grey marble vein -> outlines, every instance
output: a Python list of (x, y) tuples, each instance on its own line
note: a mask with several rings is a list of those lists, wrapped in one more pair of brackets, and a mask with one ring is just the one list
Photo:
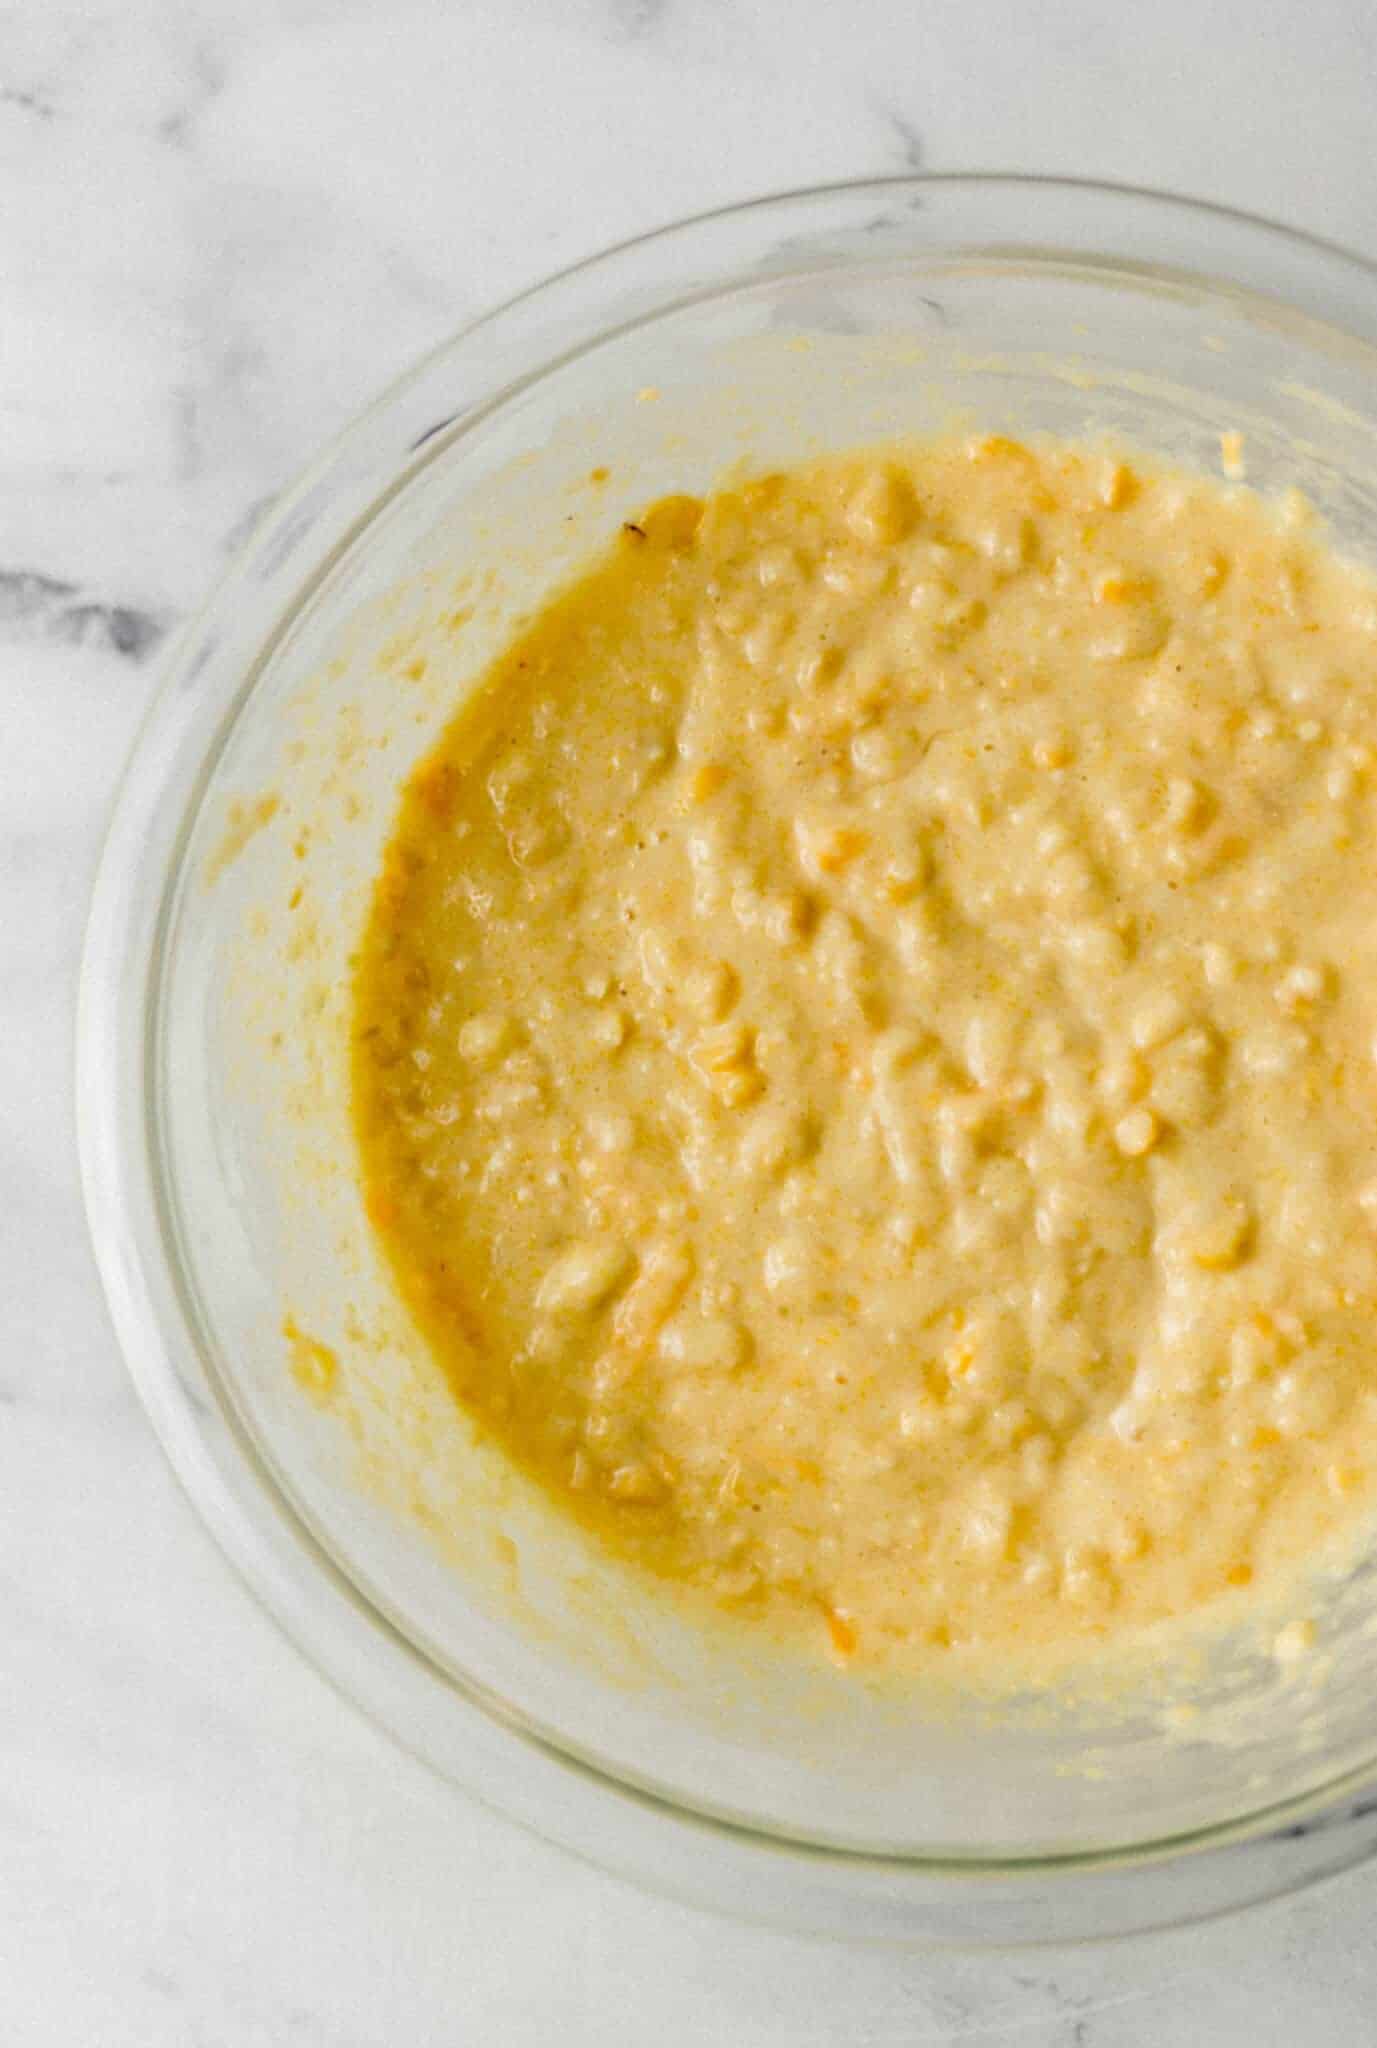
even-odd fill
[(75, 584), (38, 571), (0, 568), (0, 632), (20, 632), (64, 644), (100, 645), (129, 660), (140, 661), (158, 646), (166, 630), (166, 621), (142, 607), (88, 598)]
[(48, 122), (57, 118), (58, 108), (49, 96), (37, 90), (0, 84), (0, 107), (10, 107), (31, 115), (41, 121)]
[(875, 103), (877, 110), (899, 145), (901, 169), (918, 172), (926, 168), (926, 152), (920, 131), (914, 122), (901, 107), (886, 99), (877, 99)]

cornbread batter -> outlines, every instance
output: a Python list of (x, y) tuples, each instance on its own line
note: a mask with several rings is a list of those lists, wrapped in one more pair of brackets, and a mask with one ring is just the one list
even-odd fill
[(409, 1304), (468, 1408), (621, 1552), (746, 1610), (804, 1619), (835, 1655), (1071, 1644), (1181, 1613), (1282, 1572), (1371, 1504), (1377, 1464), (1377, 588), (1307, 535), (1305, 512), (1077, 447), (991, 439), (858, 455), (651, 509), (509, 649), (408, 786), (357, 967), (354, 1099), (368, 1206)]

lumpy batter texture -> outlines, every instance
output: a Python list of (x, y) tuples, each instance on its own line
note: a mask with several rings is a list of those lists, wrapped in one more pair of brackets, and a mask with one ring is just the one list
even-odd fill
[(508, 650), (408, 785), (357, 968), (354, 1099), (368, 1205), (405, 1296), (462, 1400), (523, 1464), (625, 1554), (743, 1610), (794, 1617), (838, 1656), (1077, 1643), (1183, 1613), (1283, 1571), (1367, 1508), (1377, 1474), (1377, 590), (1309, 536), (1306, 513), (1073, 446), (987, 439), (860, 455), (653, 507)]

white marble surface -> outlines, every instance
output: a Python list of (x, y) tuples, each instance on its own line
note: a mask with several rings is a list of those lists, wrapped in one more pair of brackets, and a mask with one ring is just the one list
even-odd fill
[(104, 1322), (86, 1248), (72, 1153), (69, 1023), (84, 901), (114, 777), (148, 695), (158, 640), (214, 573), (248, 516), (377, 385), (482, 303), (629, 230), (772, 186), (913, 165), (1065, 169), (1170, 184), (1273, 213), (1377, 251), (1377, 164), (1371, 150), (1377, 19), (1370, 0), (1164, 0), (1152, 11), (1095, 0), (835, 0), (217, 0), (22, 0), (0, 12), (0, 927), (0, 1281), (0, 2044), (7, 2048), (394, 2048), (394, 2044), (676, 2044), (1147, 2048), (1377, 2041), (1377, 1869), (1229, 1924), (1104, 1950), (980, 1958), (852, 1952), (733, 1928), (602, 1880), (443, 1789), (340, 1703), (261, 1619), (183, 1505), (143, 1423)]

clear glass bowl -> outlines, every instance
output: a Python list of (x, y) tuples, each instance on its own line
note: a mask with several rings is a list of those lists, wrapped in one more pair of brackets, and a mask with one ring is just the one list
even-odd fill
[[(1118, 1699), (941, 1713), (825, 1667), (812, 1674), (749, 1639), (708, 1633), (599, 1555), (473, 1438), (418, 1347), (374, 1254), (352, 1174), (344, 1055), (349, 957), (402, 776), (521, 613), (647, 498), (842, 444), (969, 423), (1003, 431), (1112, 432), (1210, 469), (1224, 428), (1245, 432), (1252, 482), (1306, 489), (1349, 549), (1377, 559), (1377, 273), (1355, 257), (1257, 221), (1169, 197), (1067, 182), (961, 176), (898, 179), (788, 195), (683, 224), (598, 257), (491, 314), (439, 349), (352, 426), (278, 505), (174, 650), (118, 803), (96, 891), (79, 1010), (81, 1142), (91, 1226), (116, 1328), (150, 1416), (190, 1497), (265, 1606), (345, 1692), (441, 1772), (598, 1862), (732, 1912), (859, 1937), (1001, 1942), (1107, 1933), (1211, 1912), (1353, 1863), (1377, 1843), (1376, 1600), (1366, 1566), (1333, 1583), (1306, 1678), (1289, 1677), (1242, 1633)], [(286, 1322), (339, 1353), (339, 1396), (314, 1403), (292, 1375)]]

